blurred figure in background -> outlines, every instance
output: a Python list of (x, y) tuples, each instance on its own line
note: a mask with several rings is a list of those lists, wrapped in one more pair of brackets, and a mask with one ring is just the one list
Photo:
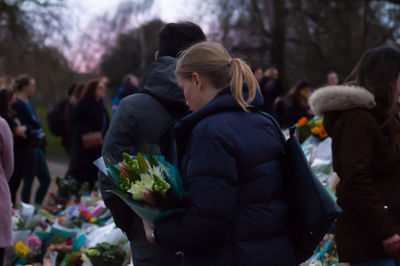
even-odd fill
[(120, 101), (124, 98), (128, 96), (139, 92), (140, 91), (139, 82), (138, 78), (134, 75), (133, 74), (129, 74), (124, 77), (122, 85), (119, 89), (118, 94), (113, 98), (112, 103), (112, 114), (114, 115), (115, 112), (118, 106)]
[(13, 91), (14, 89), (14, 85), (15, 81), (13, 77), (9, 76), (4, 76), (0, 78), (0, 89), (7, 89), (9, 91)]
[(28, 203), (30, 202), (30, 198), (33, 180), (35, 176), (37, 176), (40, 184), (35, 196), (35, 204), (40, 206), (47, 192), (48, 187), (50, 183), (50, 176), (44, 151), (45, 141), (45, 134), (41, 126), (41, 122), (35, 110), (29, 100), (29, 98), (35, 94), (36, 88), (36, 84), (34, 79), (27, 75), (20, 75), (16, 80), (16, 85), (17, 101), (13, 104), (13, 108), (22, 124), (27, 126), (29, 130), (27, 156), (26, 160), (22, 167), (26, 169), (27, 173), (24, 177), (24, 183), (22, 193), (22, 201)]
[(269, 67), (264, 73), (264, 77), (261, 79), (260, 84), (260, 89), (262, 93), (264, 100), (264, 104), (263, 111), (264, 111), (272, 115), (274, 115), (274, 105), (275, 99), (281, 95), (283, 91), (283, 88), (280, 80), (279, 79), (279, 73), (276, 67)]
[(311, 112), (308, 104), (308, 100), (310, 96), (312, 91), (311, 86), (307, 81), (300, 81), (289, 91), (288, 95), (277, 101), (275, 108), (275, 115), (277, 120), (282, 128), (288, 128), (292, 126), (297, 123), (300, 118), (305, 117), (310, 118), (313, 116)]
[(30, 133), (26, 126), (22, 125), (15, 112), (13, 111), (11, 106), (15, 103), (17, 98), (13, 90), (2, 89), (0, 92), (0, 116), (5, 119), (9, 126), (13, 134), (14, 144), (14, 158), (15, 170), (10, 180), (9, 179), (9, 184), (12, 202), (15, 204), (16, 198), (16, 194), (22, 179), (27, 174), (25, 165), (25, 162), (28, 158), (29, 139)]
[(337, 73), (334, 71), (329, 71), (326, 76), (326, 85), (330, 85), (330, 86), (334, 85), (338, 85), (339, 83), (339, 81)]
[(13, 171), (13, 140), (12, 133), (9, 128), (6, 121), (2, 118), (0, 118), (0, 213), (3, 215), (0, 215), (0, 266), (2, 266), (4, 262), (4, 258), (5, 248), (9, 247), (13, 245), (12, 234), (12, 223), (11, 219), (12, 205), (8, 183), (7, 183), (11, 176)]
[(260, 68), (258, 68), (254, 70), (254, 75), (256, 79), (258, 82), (259, 83), (260, 83), (263, 77), (263, 70)]
[(97, 178), (98, 169), (91, 163), (101, 156), (101, 151), (103, 143), (103, 138), (109, 126), (109, 118), (108, 113), (104, 105), (103, 100), (105, 96), (105, 90), (106, 90), (104, 82), (97, 80), (92, 80), (86, 84), (82, 92), (82, 98), (75, 107), (72, 116), (72, 123), (75, 128), (73, 145), (70, 157), (70, 164), (68, 174), (79, 180), (80, 185), (87, 181), (90, 189), (94, 189)]

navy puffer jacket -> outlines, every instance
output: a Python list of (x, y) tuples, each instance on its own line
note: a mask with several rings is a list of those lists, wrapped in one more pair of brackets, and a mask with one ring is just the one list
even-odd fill
[[(220, 95), (197, 111), (179, 121), (175, 127), (178, 155), (180, 157), (182, 177), (191, 201), (190, 209), (185, 213), (157, 223), (155, 229), (155, 237), (159, 244), (184, 253), (184, 265), (213, 266), (223, 266), (238, 265), (242, 266), (275, 265), (295, 266), (293, 250), (287, 231), (287, 207), (283, 190), (284, 180), (280, 164), (283, 153), (283, 146), (279, 134), (271, 122), (259, 113), (247, 113), (241, 110), (229, 90), (224, 90)], [(255, 108), (263, 105), (263, 99), (259, 93), (252, 104)]]

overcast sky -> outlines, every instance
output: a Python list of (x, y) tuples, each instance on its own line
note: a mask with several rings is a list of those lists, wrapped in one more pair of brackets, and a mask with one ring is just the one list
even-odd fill
[[(115, 10), (120, 2), (121, 1), (115, 0), (67, 0), (71, 9), (75, 22), (78, 26), (72, 27), (71, 33), (71, 37), (75, 37), (97, 16)], [(191, 20), (195, 17), (197, 0), (154, 0), (153, 6), (150, 12), (152, 16), (161, 18), (164, 22), (175, 22), (181, 20)]]

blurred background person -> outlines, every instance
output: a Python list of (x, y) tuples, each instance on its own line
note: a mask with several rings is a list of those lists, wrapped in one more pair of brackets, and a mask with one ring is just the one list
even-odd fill
[(118, 106), (120, 101), (124, 98), (128, 96), (139, 92), (140, 90), (140, 86), (138, 78), (134, 75), (133, 74), (129, 74), (124, 77), (122, 85), (119, 89), (118, 94), (113, 98), (112, 103), (112, 114), (114, 115), (115, 112)]
[(283, 92), (283, 88), (280, 80), (279, 79), (279, 73), (276, 67), (269, 67), (264, 73), (264, 77), (261, 79), (260, 84), (260, 89), (262, 93), (264, 100), (264, 105), (262, 109), (266, 112), (272, 115), (274, 115), (274, 103), (277, 97), (279, 97)]
[(16, 102), (16, 96), (13, 90), (2, 89), (0, 92), (0, 115), (7, 123), (13, 134), (14, 150), (14, 159), (15, 169), (11, 178), (9, 181), (10, 190), (12, 201), (15, 205), (16, 198), (16, 194), (22, 179), (26, 174), (25, 162), (29, 159), (28, 155), (29, 141), (28, 136), (30, 135), (26, 126), (22, 125), (16, 114), (12, 109), (12, 105)]
[(256, 79), (258, 82), (259, 83), (260, 83), (263, 77), (263, 70), (260, 68), (258, 68), (254, 70), (254, 75)]
[(36, 90), (36, 84), (34, 79), (27, 75), (20, 75), (15, 82), (17, 98), (16, 102), (13, 104), (13, 108), (22, 124), (27, 126), (29, 130), (28, 146), (27, 153), (27, 159), (23, 166), (27, 172), (24, 178), (24, 183), (21, 198), (23, 202), (29, 203), (32, 187), (34, 177), (37, 176), (39, 181), (39, 187), (36, 192), (35, 197), (35, 205), (41, 205), (43, 200), (46, 195), (50, 182), (50, 175), (44, 151), (45, 145), (45, 134), (41, 126), (41, 122), (32, 104), (30, 103), (29, 98), (35, 94)]
[(275, 115), (277, 120), (282, 128), (288, 128), (292, 126), (297, 123), (300, 118), (305, 117), (310, 118), (313, 116), (308, 104), (308, 100), (310, 96), (312, 91), (311, 86), (308, 82), (303, 80), (296, 83), (286, 96), (278, 100), (275, 107)]
[(0, 213), (3, 215), (0, 215), (0, 266), (3, 266), (4, 260), (5, 248), (9, 247), (13, 245), (12, 234), (12, 223), (11, 219), (12, 205), (9, 187), (7, 183), (11, 176), (13, 171), (13, 140), (12, 133), (6, 122), (3, 118), (0, 118)]
[(0, 89), (8, 89), (6, 90), (10, 91), (14, 90), (14, 85), (15, 81), (13, 77), (9, 76), (4, 76), (0, 78)]
[(98, 169), (92, 163), (101, 156), (101, 151), (103, 143), (103, 139), (109, 125), (109, 116), (103, 102), (106, 90), (104, 82), (97, 80), (92, 80), (86, 84), (82, 92), (82, 98), (75, 107), (72, 116), (72, 123), (74, 127), (75, 133), (72, 150), (70, 157), (70, 163), (68, 173), (70, 175), (77, 179), (80, 184), (87, 182), (90, 189), (94, 189), (97, 178)]
[(338, 74), (334, 71), (329, 71), (326, 76), (326, 85), (338, 85), (339, 83)]

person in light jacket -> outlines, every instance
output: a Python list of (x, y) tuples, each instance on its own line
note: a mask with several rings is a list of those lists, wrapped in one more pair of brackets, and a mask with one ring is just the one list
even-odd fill
[(0, 215), (0, 266), (3, 266), (5, 248), (12, 246), (12, 227), (11, 216), (12, 204), (9, 186), (8, 185), (8, 181), (11, 177), (13, 170), (14, 163), (13, 146), (13, 136), (11, 131), (6, 121), (2, 118), (0, 118), (0, 213), (3, 215)]

